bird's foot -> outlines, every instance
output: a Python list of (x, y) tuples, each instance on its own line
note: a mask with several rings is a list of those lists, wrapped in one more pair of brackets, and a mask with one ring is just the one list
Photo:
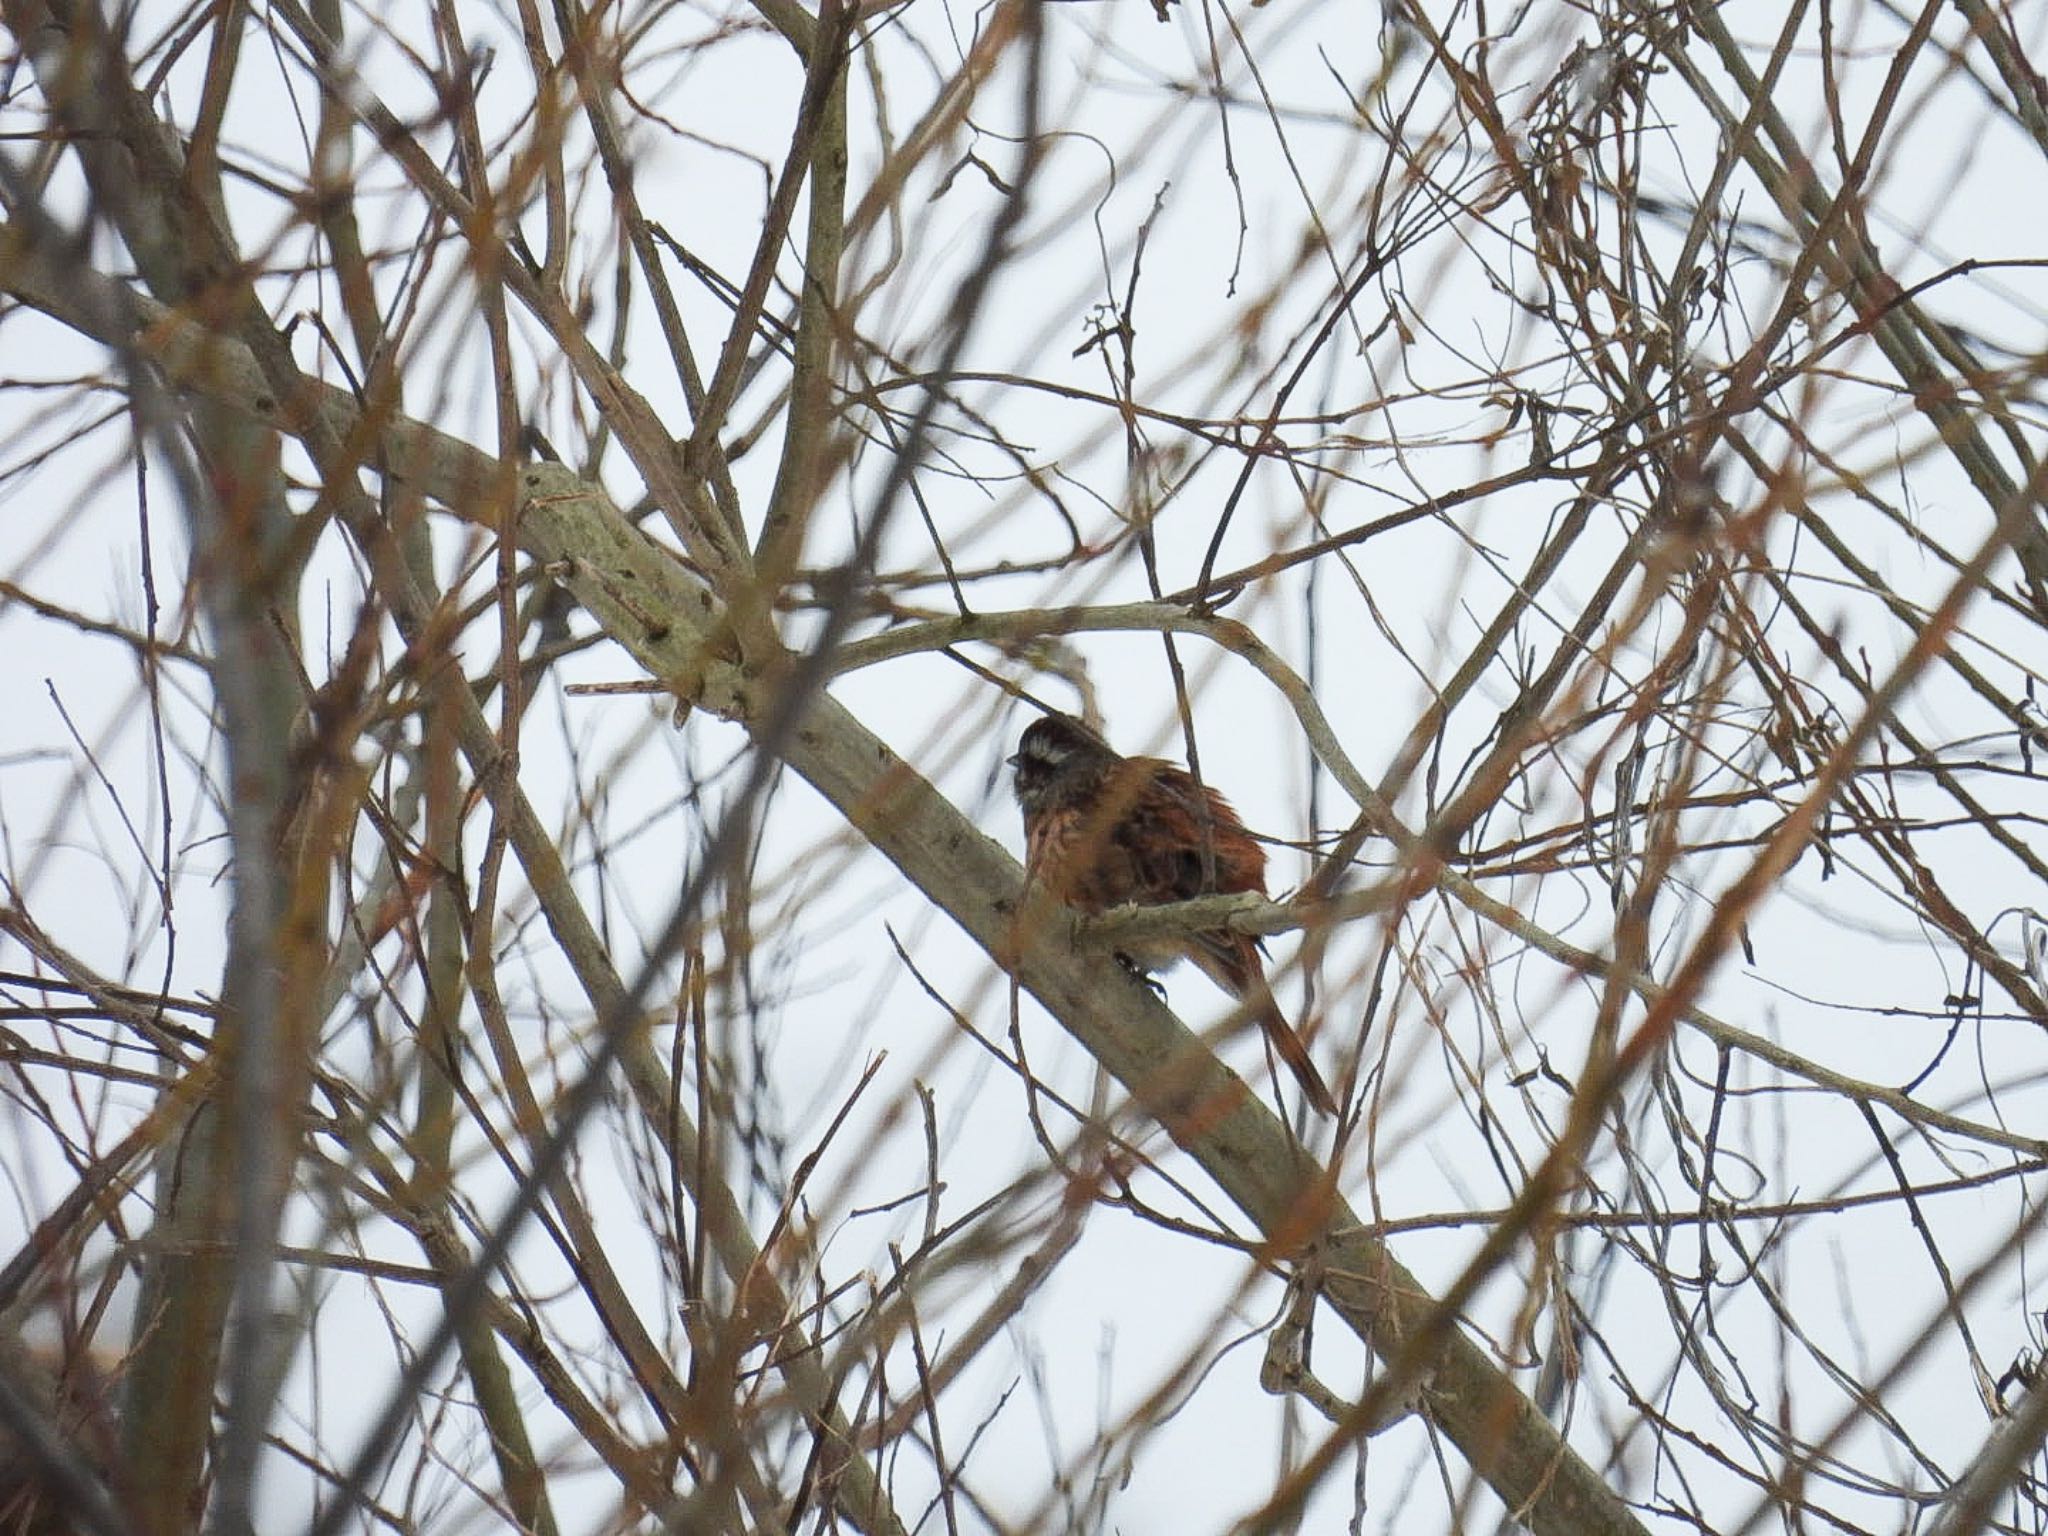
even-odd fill
[(1132, 977), (1143, 985), (1162, 1001), (1166, 1000), (1166, 990), (1163, 983), (1131, 957), (1120, 951), (1114, 955), (1117, 961)]

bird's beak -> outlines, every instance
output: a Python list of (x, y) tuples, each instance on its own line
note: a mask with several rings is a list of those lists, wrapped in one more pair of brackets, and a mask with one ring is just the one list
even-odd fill
[(1019, 766), (1022, 756), (1021, 752), (1012, 755), (1005, 759), (1005, 764), (1013, 769)]

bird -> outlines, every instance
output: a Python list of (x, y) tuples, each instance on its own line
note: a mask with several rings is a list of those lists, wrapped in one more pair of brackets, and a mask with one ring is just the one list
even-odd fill
[[(1100, 734), (1068, 715), (1048, 713), (1027, 726), (1009, 763), (1024, 824), (1027, 876), (1060, 903), (1090, 915), (1124, 904), (1159, 905), (1217, 893), (1266, 893), (1266, 854), (1224, 797), (1176, 764), (1156, 757), (1119, 755)], [(1126, 960), (1143, 972), (1162, 970), (1187, 957), (1225, 992), (1251, 1008), (1272, 1047), (1295, 1075), (1312, 1106), (1323, 1115), (1337, 1114), (1337, 1104), (1301, 1038), (1283, 1015), (1267, 983), (1258, 942), (1250, 935), (1218, 929), (1146, 939), (1123, 946)]]

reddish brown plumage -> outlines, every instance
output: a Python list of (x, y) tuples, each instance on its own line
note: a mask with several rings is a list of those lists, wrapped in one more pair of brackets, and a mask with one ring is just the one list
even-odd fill
[[(1088, 729), (1065, 717), (1048, 715), (1027, 728), (1012, 764), (1016, 771), (1015, 790), (1024, 813), (1028, 870), (1052, 895), (1078, 910), (1095, 914), (1117, 905), (1170, 903), (1212, 893), (1265, 892), (1265, 853), (1224, 798), (1171, 762), (1149, 757), (1122, 757)], [(1126, 947), (1130, 960), (1147, 970), (1161, 969), (1186, 956), (1230, 995), (1249, 1004), (1269, 1040), (1320, 1113), (1335, 1114), (1336, 1104), (1301, 1040), (1282, 1014), (1267, 984), (1257, 942), (1246, 934), (1218, 929)]]

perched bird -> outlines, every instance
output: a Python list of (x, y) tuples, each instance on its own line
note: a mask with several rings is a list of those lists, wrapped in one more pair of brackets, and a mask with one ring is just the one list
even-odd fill
[[(1123, 757), (1092, 731), (1070, 717), (1048, 714), (1027, 727), (1009, 763), (1024, 821), (1028, 872), (1054, 899), (1092, 915), (1123, 904), (1158, 905), (1215, 893), (1265, 893), (1265, 853), (1224, 798), (1175, 764), (1153, 757)], [(1248, 1004), (1273, 1047), (1299, 1080), (1311, 1104), (1322, 1114), (1335, 1114), (1336, 1101), (1270, 992), (1256, 939), (1227, 929), (1167, 936), (1124, 947), (1127, 959), (1144, 971), (1161, 970), (1186, 957), (1235, 998)]]

